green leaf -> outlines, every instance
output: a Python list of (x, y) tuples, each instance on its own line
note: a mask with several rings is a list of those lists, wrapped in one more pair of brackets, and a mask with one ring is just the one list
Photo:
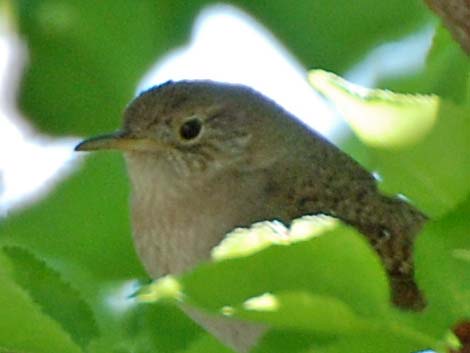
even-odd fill
[(399, 152), (380, 150), (371, 150), (370, 156), (371, 160), (370, 166), (373, 170), (377, 170), (383, 179), (381, 187), (384, 191), (390, 194), (402, 193), (414, 201), (418, 207), (431, 217), (437, 217), (444, 214), (463, 201), (470, 190), (470, 155), (466, 152), (470, 150), (470, 128), (469, 109), (458, 107), (447, 101), (443, 101), (440, 106), (436, 125), (428, 136), (421, 143)]
[(368, 89), (351, 83), (334, 74), (321, 70), (312, 70), (309, 74), (309, 80), (314, 88), (333, 102), (350, 125), (353, 130), (363, 142), (372, 147), (395, 150), (414, 145), (424, 138), (434, 126), (437, 116), (439, 105), (439, 97), (432, 95), (420, 95), (400, 94), (385, 90), (377, 89)]
[(416, 245), (416, 276), (425, 293), (429, 304), (422, 321), (419, 324), (431, 332), (442, 335), (459, 321), (470, 317), (470, 220), (468, 216), (470, 212), (470, 198), (468, 198), (460, 206), (440, 220), (430, 222), (418, 239)]
[(470, 131), (469, 108), (456, 106), (449, 101), (433, 96), (413, 96), (397, 94), (381, 90), (371, 90), (354, 85), (336, 76), (316, 70), (310, 76), (314, 86), (336, 105), (350, 123), (357, 134), (368, 147), (366, 165), (370, 170), (377, 171), (383, 180), (380, 186), (383, 191), (393, 195), (401, 193), (410, 198), (422, 210), (431, 217), (436, 217), (449, 211), (464, 199), (470, 191), (470, 153)]
[(445, 27), (442, 24), (437, 30), (433, 41), (433, 45), (428, 55), (426, 69), (424, 74), (423, 81), (429, 87), (427, 90), (458, 103), (464, 102), (469, 88), (470, 68), (470, 61), (467, 55)]
[(408, 93), (413, 92), (422, 93), (435, 94), (459, 104), (469, 103), (470, 101), (468, 94), (470, 87), (469, 83), (470, 75), (470, 61), (466, 54), (444, 26), (442, 25), (437, 28), (431, 49), (428, 55), (424, 69), (415, 75), (389, 79), (379, 83), (380, 88), (381, 87)]
[(81, 275), (84, 271), (87, 282), (90, 276), (107, 281), (134, 278), (146, 278), (145, 274), (134, 250), (129, 222), (128, 197), (128, 184), (126, 180), (121, 156), (114, 154), (101, 154), (87, 158), (84, 165), (68, 179), (56, 187), (47, 198), (28, 208), (12, 214), (0, 223), (0, 244), (18, 245), (31, 250), (40, 257), (58, 262), (62, 267), (59, 269), (75, 282), (82, 281)]
[(116, 341), (112, 343), (113, 347), (123, 346), (128, 348), (130, 352), (158, 352), (167, 353), (183, 351), (192, 345), (204, 332), (198, 325), (191, 320), (177, 307), (163, 304), (142, 304), (137, 306), (127, 314), (125, 320), (122, 320), (123, 328), (123, 335)]
[(93, 0), (73, 1), (43, 0), (37, 1), (21, 0), (12, 2), (18, 22), (20, 32), (27, 40), (31, 65), (27, 70), (21, 86), (20, 103), (22, 110), (33, 119), (39, 128), (53, 133), (86, 134), (116, 129), (119, 123), (122, 110), (133, 95), (139, 80), (155, 59), (171, 46), (180, 42), (189, 31), (193, 5), (171, 6), (169, 2), (145, 0), (135, 2), (124, 0), (115, 1), (107, 0), (97, 2)]
[(287, 352), (292, 353), (300, 353), (305, 351), (321, 340), (310, 331), (272, 329), (263, 336), (252, 351), (252, 353), (264, 353), (268, 352), (273, 353), (283, 353)]
[(357, 1), (341, 0), (321, 0), (313, 1), (307, 0), (297, 1), (294, 7), (291, 1), (284, 0), (272, 2), (243, 0), (231, 2), (247, 10), (274, 32), (301, 61), (307, 67), (320, 67), (339, 72), (343, 72), (364, 57), (366, 53), (378, 45), (411, 33), (429, 23), (432, 18), (432, 14), (421, 1), (414, 0), (404, 1), (396, 0), (386, 1), (364, 0)]
[(98, 329), (92, 312), (88, 304), (80, 297), (79, 293), (61, 278), (59, 274), (29, 252), (18, 247), (4, 247), (3, 252), (12, 264), (12, 276), (15, 280), (30, 296), (41, 308), (46, 314), (60, 323), (78, 345), (84, 348), (88, 345), (91, 340), (99, 335)]
[(187, 349), (205, 333), (177, 307), (164, 304), (140, 305), (135, 305), (125, 310), (118, 308), (112, 314), (111, 319), (112, 323), (105, 323), (103, 333), (97, 340), (92, 341), (87, 351), (89, 353), (101, 353), (105, 352), (120, 353), (172, 353), (185, 351)]
[(286, 329), (313, 330), (319, 335), (334, 335), (362, 329), (367, 326), (367, 322), (357, 317), (352, 309), (336, 298), (317, 295), (311, 293), (298, 291), (294, 292), (285, 291), (274, 294), (267, 293), (257, 297), (248, 299), (240, 306), (234, 307), (234, 316), (243, 319), (247, 319), (266, 323), (273, 327)]
[(230, 259), (202, 265), (192, 272), (181, 277), (181, 282), (184, 293), (191, 302), (208, 310), (216, 311), (226, 306), (235, 306), (250, 298), (266, 293), (276, 293), (280, 291), (308, 291), (323, 296), (332, 296), (343, 301), (357, 312), (366, 315), (376, 315), (387, 309), (389, 302), (389, 296), (385, 274), (377, 255), (369, 246), (363, 236), (359, 235), (351, 228), (344, 226), (308, 240), (295, 242), (288, 245), (273, 245), (251, 256)]
[[(68, 333), (54, 320), (42, 312), (40, 308), (32, 302), (31, 298), (12, 280), (7, 272), (10, 265), (4, 256), (0, 251), (0, 351), (13, 352), (44, 353), (58, 352), (69, 353), (78, 353), (83, 352), (72, 340)], [(50, 298), (51, 302), (55, 299)]]
[[(418, 337), (408, 336), (406, 329), (402, 331), (398, 326), (394, 329), (384, 327), (376, 330), (361, 334), (349, 335), (343, 337), (332, 344), (321, 346), (316, 346), (315, 348), (303, 353), (339, 353), (350, 352), (373, 353), (407, 353), (430, 350), (435, 347), (427, 345), (428, 341), (425, 339), (421, 341)], [(445, 353), (441, 350), (433, 350), (436, 352)]]
[(183, 353), (234, 353), (234, 351), (226, 347), (219, 342), (213, 337), (207, 334), (205, 334), (193, 342), (192, 341), (191, 345), (186, 349), (180, 352)]

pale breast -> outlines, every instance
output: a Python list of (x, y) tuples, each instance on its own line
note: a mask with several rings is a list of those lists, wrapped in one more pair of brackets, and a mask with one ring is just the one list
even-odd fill
[[(268, 204), (265, 177), (264, 173), (255, 173), (248, 176), (234, 172), (226, 172), (223, 177), (216, 176), (207, 180), (201, 180), (166, 178), (161, 172), (147, 170), (141, 168), (138, 176), (130, 172), (133, 187), (132, 198), (132, 218), (133, 232), (136, 248), (147, 270), (154, 278), (168, 273), (177, 274), (192, 268), (197, 264), (209, 258), (211, 249), (221, 241), (227, 232), (238, 226), (248, 226), (254, 222), (271, 218), (270, 211), (265, 208)], [(153, 177), (144, 176), (148, 171)]]

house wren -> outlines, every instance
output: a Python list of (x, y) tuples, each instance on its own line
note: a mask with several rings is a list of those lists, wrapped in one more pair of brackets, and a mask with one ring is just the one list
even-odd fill
[[(298, 120), (271, 100), (247, 87), (206, 81), (181, 81), (162, 84), (143, 93), (130, 104), (125, 113), (123, 129), (116, 133), (97, 137), (84, 141), (75, 148), (80, 151), (107, 149), (118, 149), (124, 152), (132, 185), (132, 222), (136, 248), (149, 274), (155, 278), (169, 273), (177, 274), (190, 269), (200, 262), (208, 259), (212, 248), (220, 242), (226, 233), (236, 227), (249, 225), (257, 221), (274, 219), (287, 223), (301, 215), (324, 214), (336, 217), (360, 231), (379, 254), (388, 273), (392, 289), (393, 302), (402, 308), (419, 309), (425, 304), (414, 282), (412, 253), (413, 241), (426, 219), (424, 215), (403, 200), (382, 195), (379, 191), (373, 176), (351, 158)], [(226, 343), (245, 352), (262, 332), (262, 328), (249, 324), (208, 317), (190, 308), (184, 308), (190, 315)]]

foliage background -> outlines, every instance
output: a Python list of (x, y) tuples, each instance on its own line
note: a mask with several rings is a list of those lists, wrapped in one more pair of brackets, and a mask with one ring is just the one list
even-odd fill
[[(343, 147), (369, 168), (380, 172), (384, 177), (383, 190), (405, 193), (433, 218), (417, 243), (417, 277), (428, 296), (430, 305), (423, 314), (402, 314), (389, 306), (386, 280), (374, 254), (352, 230), (340, 226), (333, 237), (315, 239), (289, 246), (273, 246), (249, 257), (206, 265), (180, 279), (189, 300), (211, 311), (228, 304), (239, 309), (238, 316), (270, 323), (274, 326), (258, 348), (259, 352), (341, 352), (345, 351), (404, 352), (428, 348), (447, 351), (449, 327), (470, 316), (469, 159), (470, 65), (468, 59), (421, 1), (326, 0), (272, 1), (230, 1), (256, 17), (276, 35), (306, 67), (327, 69), (341, 74), (363, 58), (368, 51), (377, 45), (417, 31), (427, 25), (438, 28), (425, 70), (412, 76), (402, 76), (379, 85), (403, 92), (437, 93), (442, 99), (438, 122), (433, 131), (424, 141), (398, 152), (367, 147), (352, 136)], [(0, 352), (221, 352), (225, 350), (169, 303), (140, 304), (121, 311), (109, 304), (108, 296), (118, 297), (124, 285), (147, 280), (131, 244), (128, 210), (128, 186), (121, 157), (112, 153), (88, 157), (83, 167), (54, 189), (44, 200), (0, 220)], [(194, 16), (211, 1), (121, 0), (18, 0), (2, 3), (28, 45), (30, 62), (24, 74), (18, 99), (20, 107), (39, 130), (56, 135), (92, 135), (118, 127), (122, 109), (133, 96), (138, 81), (158, 56), (187, 40)], [(275, 313), (245, 310), (241, 304), (246, 299), (267, 292), (274, 293), (288, 311)], [(255, 276), (242, 291), (232, 285), (246, 280), (247, 270)], [(332, 272), (324, 271), (332, 263), (336, 264)]]

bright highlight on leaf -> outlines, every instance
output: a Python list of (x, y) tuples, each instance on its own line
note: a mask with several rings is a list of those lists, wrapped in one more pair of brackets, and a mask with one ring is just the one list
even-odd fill
[(435, 124), (438, 113), (440, 100), (438, 96), (432, 95), (423, 95), (401, 94), (379, 89), (370, 89), (353, 84), (332, 73), (321, 70), (312, 70), (309, 74), (309, 80), (312, 86), (331, 101), (348, 122), (353, 130), (363, 142), (374, 147), (393, 149), (414, 145), (426, 136)]
[(225, 306), (221, 308), (220, 311), (221, 314), (227, 316), (233, 316), (235, 313), (235, 308), (231, 306)]
[(266, 293), (259, 296), (251, 298), (247, 300), (243, 303), (243, 307), (245, 310), (258, 311), (278, 311), (280, 304), (276, 296), (270, 293)]
[(228, 234), (222, 242), (212, 250), (211, 255), (214, 260), (219, 260), (247, 256), (253, 254), (273, 244), (281, 244), (286, 242), (288, 230), (284, 225), (278, 222), (261, 222), (253, 225), (249, 228), (238, 228)]
[(149, 285), (143, 287), (136, 293), (136, 297), (139, 302), (144, 302), (148, 303), (155, 302), (166, 299), (173, 300), (181, 300), (182, 296), (182, 285), (173, 276), (169, 275), (156, 280)]
[(335, 228), (339, 223), (338, 219), (329, 216), (323, 215), (318, 215), (314, 216), (305, 216), (294, 220), (291, 225), (289, 233), (289, 239), (291, 242), (296, 241), (305, 240), (321, 234), (326, 232)]
[(470, 262), (470, 249), (455, 249), (452, 253), (453, 257), (456, 259), (462, 260), (463, 261)]
[(350, 307), (342, 301), (330, 296), (324, 296), (305, 291), (281, 291), (275, 294), (267, 293), (260, 296), (249, 299), (243, 303), (241, 310), (237, 313), (239, 318), (246, 319), (268, 323), (274, 327), (282, 327), (294, 329), (313, 330), (321, 334), (336, 334), (339, 332), (349, 332), (354, 329), (369, 329), (374, 326), (373, 320), (358, 317)]
[(307, 216), (294, 220), (290, 229), (286, 228), (282, 223), (276, 221), (270, 222), (262, 222), (256, 223), (249, 228), (238, 228), (228, 234), (222, 242), (211, 251), (212, 258), (217, 261), (220, 260), (247, 256), (260, 251), (274, 244), (280, 245), (284, 244), (286, 245), (296, 241), (305, 240), (322, 233), (335, 227), (338, 221), (331, 217), (321, 215), (317, 216)]

